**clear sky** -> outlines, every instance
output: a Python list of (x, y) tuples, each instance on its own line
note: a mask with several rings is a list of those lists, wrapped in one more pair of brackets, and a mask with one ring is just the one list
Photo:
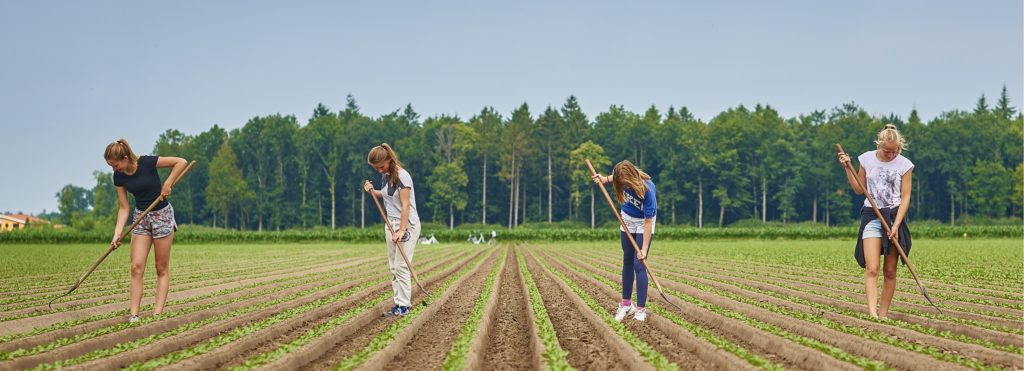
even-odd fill
[(346, 94), (354, 95), (364, 114), (375, 116), (412, 104), (423, 118), (444, 113), (468, 118), (488, 104), (506, 115), (524, 101), (536, 112), (549, 105), (558, 106), (574, 94), (590, 118), (615, 104), (640, 113), (648, 107), (686, 106), (703, 121), (735, 105), (769, 104), (787, 117), (855, 102), (874, 115), (894, 113), (905, 118), (914, 107), (926, 121), (949, 109), (971, 109), (983, 93), (993, 104), (1005, 84), (1013, 105), (1021, 108), (1024, 61), (1024, 2), (1019, 0), (949, 1), (749, 1), (654, 1), (372, 1), (354, 2), (264, 1), (0, 1), (0, 148), (4, 156), (0, 186), (0, 211), (39, 213), (57, 209), (56, 193), (67, 183), (92, 188), (94, 170), (110, 171), (101, 157), (104, 146), (125, 136), (139, 153), (150, 153), (159, 134), (171, 128), (195, 135), (217, 124), (227, 129), (238, 128), (255, 115), (294, 114), (303, 125), (318, 102), (336, 110), (344, 106)]

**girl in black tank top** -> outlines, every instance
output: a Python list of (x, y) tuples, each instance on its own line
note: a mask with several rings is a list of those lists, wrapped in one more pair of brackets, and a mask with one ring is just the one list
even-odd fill
[[(181, 157), (135, 156), (126, 140), (120, 139), (108, 145), (104, 153), (105, 160), (114, 172), (113, 179), (116, 187), (119, 207), (111, 247), (116, 248), (121, 244), (120, 238), (129, 215), (129, 205), (127, 193), (131, 193), (135, 198), (136, 218), (154, 202), (158, 202), (132, 232), (130, 254), (131, 262), (130, 285), (130, 313), (129, 322), (137, 322), (143, 293), (143, 275), (151, 245), (155, 253), (155, 267), (157, 275), (156, 303), (153, 312), (154, 316), (162, 313), (169, 290), (169, 267), (170, 253), (176, 226), (174, 222), (173, 208), (165, 198), (171, 194), (171, 186), (187, 165), (186, 161)], [(157, 172), (157, 168), (173, 168), (166, 180), (162, 183)]]

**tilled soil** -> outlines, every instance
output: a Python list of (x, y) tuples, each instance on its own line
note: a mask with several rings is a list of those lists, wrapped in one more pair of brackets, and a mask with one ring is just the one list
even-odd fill
[(620, 355), (622, 344), (615, 344), (608, 341), (602, 334), (610, 329), (606, 327), (596, 327), (582, 314), (591, 310), (578, 305), (567, 296), (575, 294), (566, 292), (552, 279), (536, 261), (527, 258), (527, 266), (536, 284), (556, 332), (561, 347), (569, 353), (566, 358), (567, 362), (573, 367), (583, 370), (605, 370), (620, 369), (634, 364), (632, 360), (627, 360)]
[(482, 369), (487, 370), (518, 370), (529, 369), (532, 365), (531, 360), (535, 358), (537, 349), (530, 344), (534, 341), (530, 336), (537, 336), (531, 333), (531, 324), (533, 320), (528, 309), (528, 301), (519, 268), (519, 264), (514, 251), (510, 249), (505, 266), (502, 272), (501, 285), (498, 289), (498, 307), (492, 322), (486, 344), (483, 349), (484, 357)]
[(453, 294), (444, 304), (431, 304), (442, 306), (428, 318), (423, 326), (417, 329), (411, 341), (407, 342), (400, 351), (383, 369), (391, 370), (430, 369), (439, 369), (444, 361), (444, 357), (451, 349), (463, 326), (471, 313), (476, 300), (480, 297), (487, 277), (492, 267), (500, 262), (503, 254), (498, 254), (489, 258), (483, 265), (458, 287), (454, 289)]

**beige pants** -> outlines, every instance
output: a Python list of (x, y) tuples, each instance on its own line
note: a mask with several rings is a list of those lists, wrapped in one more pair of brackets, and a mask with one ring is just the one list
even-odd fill
[[(392, 235), (389, 230), (385, 227), (386, 232), (388, 259), (390, 269), (393, 275), (392, 284), (395, 304), (401, 306), (411, 306), (412, 289), (411, 280), (411, 273), (409, 268), (395, 244), (392, 240)], [(418, 224), (407, 226), (408, 239), (400, 244), (411, 264), (413, 261), (413, 256), (417, 242), (421, 232), (421, 226)], [(396, 218), (389, 218), (389, 220), (396, 231), (397, 231), (400, 221)]]

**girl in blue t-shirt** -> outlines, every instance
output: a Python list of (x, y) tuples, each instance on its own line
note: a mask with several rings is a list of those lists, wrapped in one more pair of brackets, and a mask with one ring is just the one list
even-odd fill
[[(650, 176), (625, 159), (614, 166), (612, 176), (594, 175), (593, 180), (600, 185), (613, 183), (616, 200), (622, 204), (620, 213), (627, 230), (620, 229), (620, 240), (623, 251), (622, 287), (622, 298), (614, 318), (618, 321), (632, 313), (635, 320), (642, 321), (646, 319), (646, 304), (648, 289), (648, 278), (647, 273), (641, 261), (646, 259), (649, 253), (650, 245), (655, 228), (657, 208), (656, 190)], [(636, 284), (637, 298), (637, 305), (633, 306), (631, 299), (635, 279)], [(630, 234), (640, 248), (640, 253), (636, 252), (629, 240)]]

